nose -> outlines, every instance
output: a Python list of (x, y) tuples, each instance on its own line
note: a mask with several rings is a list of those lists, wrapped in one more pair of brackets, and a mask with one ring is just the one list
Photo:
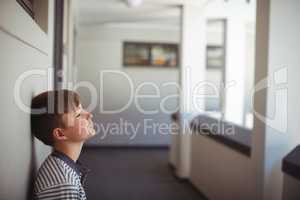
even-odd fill
[(92, 119), (93, 118), (93, 114), (89, 112), (88, 111), (89, 117), (89, 119)]

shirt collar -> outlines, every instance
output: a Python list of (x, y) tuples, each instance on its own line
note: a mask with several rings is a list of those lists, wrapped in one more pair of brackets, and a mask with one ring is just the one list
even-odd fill
[(63, 153), (59, 151), (55, 150), (54, 150), (52, 154), (54, 156), (62, 160), (63, 161), (70, 167), (79, 175), (77, 176), (81, 176), (81, 175), (85, 176), (90, 170), (82, 165), (81, 162), (78, 161), (76, 162), (70, 158), (70, 157)]

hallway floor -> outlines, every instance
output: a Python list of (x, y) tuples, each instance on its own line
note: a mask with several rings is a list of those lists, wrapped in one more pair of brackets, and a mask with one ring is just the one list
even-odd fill
[(118, 148), (85, 148), (79, 160), (91, 169), (91, 171), (88, 176), (86, 192), (89, 200), (141, 200), (139, 199), (148, 200), (181, 200), (185, 199), (190, 200), (200, 200), (205, 199), (202, 195), (193, 188), (190, 184), (185, 181), (179, 181), (173, 176), (168, 164), (168, 149)]

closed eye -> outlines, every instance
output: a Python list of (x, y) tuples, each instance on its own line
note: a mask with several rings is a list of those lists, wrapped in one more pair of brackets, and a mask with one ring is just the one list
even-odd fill
[(80, 117), (81, 114), (80, 113), (76, 115), (76, 118)]

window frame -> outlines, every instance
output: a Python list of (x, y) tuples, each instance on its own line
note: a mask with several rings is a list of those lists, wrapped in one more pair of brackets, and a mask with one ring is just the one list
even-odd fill
[(34, 18), (34, 0), (16, 0), (29, 15), (33, 18)]
[[(226, 83), (226, 66), (227, 62), (226, 61), (227, 57), (226, 52), (227, 54), (227, 29), (228, 23), (226, 18), (216, 18), (212, 19), (208, 19), (207, 23), (212, 22), (222, 22), (223, 27), (223, 31), (224, 31), (222, 36), (223, 40), (223, 44), (221, 45), (216, 45), (206, 44), (206, 70), (209, 71), (213, 71), (217, 70), (221, 72), (222, 76), (221, 79), (221, 83), (219, 93), (220, 98), (219, 101), (219, 106), (220, 110), (216, 112), (214, 111), (215, 113), (219, 113), (221, 119), (224, 119), (225, 115), (225, 100), (226, 102), (225, 93), (225, 89), (224, 87)], [(209, 47), (219, 47), (223, 49), (223, 66), (221, 67), (212, 67), (208, 66), (208, 51)], [(205, 112), (209, 112), (211, 111), (207, 111)]]

